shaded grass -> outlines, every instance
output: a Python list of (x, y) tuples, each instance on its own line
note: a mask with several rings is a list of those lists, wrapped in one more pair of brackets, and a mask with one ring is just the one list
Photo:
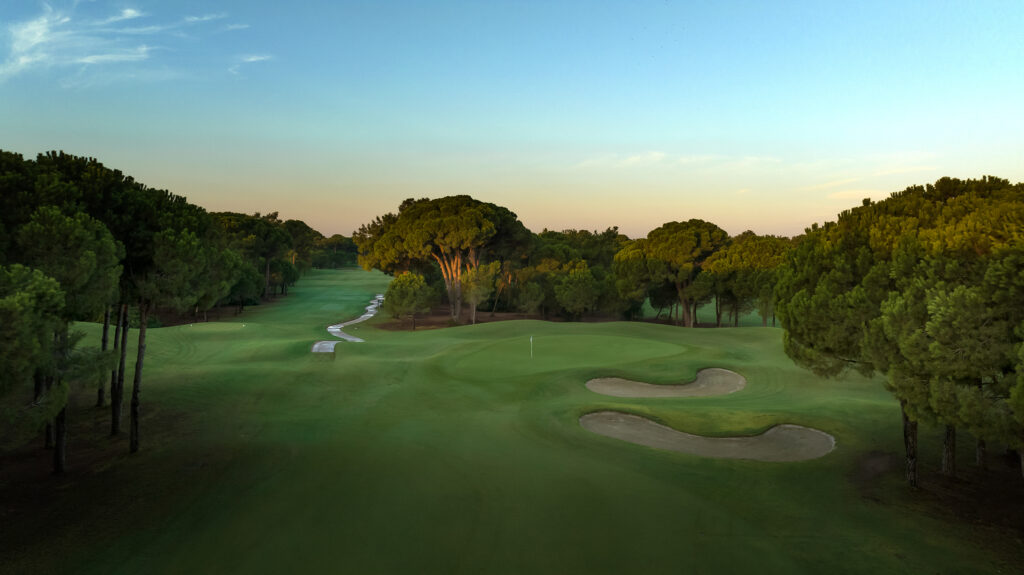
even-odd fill
[[(517, 321), (417, 332), (390, 332), (374, 329), (377, 318), (359, 326), (363, 344), (340, 343), (332, 359), (309, 353), (329, 324), (357, 316), (388, 280), (384, 275), (348, 271), (312, 273), (278, 304), (254, 309), (231, 321), (151, 330), (144, 394), (143, 453), (70, 474), (70, 478), (41, 480), (48, 497), (29, 514), (18, 515), (19, 535), (0, 541), (0, 571), (101, 573), (452, 572), (846, 573), (873, 572), (978, 573), (1005, 569), (1006, 556), (994, 555), (943, 518), (917, 512), (913, 497), (892, 474), (875, 487), (889, 505), (867, 498), (852, 478), (866, 452), (900, 452), (899, 408), (878, 382), (855, 377), (825, 381), (795, 367), (781, 352), (781, 330), (754, 328), (692, 330), (641, 323), (576, 324)], [(838, 440), (835, 452), (816, 461), (781, 463), (715, 460), (645, 448), (585, 432), (576, 421), (581, 414), (604, 409), (633, 412), (682, 430), (705, 435), (756, 434), (778, 423), (797, 423), (829, 432)], [(592, 377), (617, 376), (660, 383), (688, 381), (703, 367), (731, 368), (749, 380), (745, 390), (722, 397), (667, 399), (610, 398), (587, 391), (583, 383)]]
[[(698, 306), (696, 317), (696, 321), (699, 325), (714, 326), (716, 319), (714, 301)], [(764, 327), (765, 323), (759, 312), (755, 310), (750, 310), (740, 314), (739, 327)], [(658, 310), (652, 306), (648, 298), (641, 307), (640, 314), (636, 319), (640, 319), (652, 321), (658, 316)], [(733, 327), (733, 322), (729, 316), (728, 310), (723, 309), (722, 316), (723, 327)], [(669, 318), (669, 309), (664, 308), (658, 320), (671, 323), (673, 318)], [(772, 318), (770, 315), (767, 319), (767, 325), (772, 327)]]

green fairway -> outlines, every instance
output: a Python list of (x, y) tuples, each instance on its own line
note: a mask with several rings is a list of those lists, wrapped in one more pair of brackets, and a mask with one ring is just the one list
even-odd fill
[[(768, 328), (690, 329), (643, 323), (559, 323), (515, 321), (416, 332), (379, 330), (382, 315), (346, 330), (366, 343), (339, 343), (334, 354), (311, 354), (312, 342), (328, 338), (326, 326), (358, 316), (390, 279), (381, 273), (313, 271), (276, 304), (252, 308), (233, 320), (150, 330), (143, 395), (142, 452), (47, 482), (63, 487), (17, 538), (0, 529), (0, 572), (95, 573), (996, 573), (1007, 560), (982, 548), (975, 537), (942, 519), (867, 498), (857, 480), (861, 460), (871, 451), (902, 452), (899, 408), (880, 382), (856, 376), (826, 381), (796, 367), (782, 352), (782, 330)], [(782, 422), (812, 427), (835, 436), (836, 450), (816, 460), (788, 463), (712, 459), (643, 447), (587, 432), (577, 423), (581, 415), (602, 409), (635, 413), (682, 431), (709, 436), (754, 435)], [(747, 378), (745, 389), (716, 397), (630, 399), (594, 394), (583, 385), (591, 378), (615, 376), (656, 383), (686, 383), (703, 367), (729, 368)], [(909, 496), (896, 470), (876, 483), (890, 501)]]

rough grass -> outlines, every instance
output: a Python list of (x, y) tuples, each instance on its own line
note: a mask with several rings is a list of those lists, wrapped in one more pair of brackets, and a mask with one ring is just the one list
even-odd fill
[[(894, 470), (871, 487), (885, 497), (866, 497), (857, 474), (868, 452), (900, 452), (899, 409), (878, 382), (856, 377), (826, 381), (794, 367), (781, 351), (781, 330), (760, 328), (688, 329), (641, 323), (555, 323), (516, 321), (412, 333), (375, 330), (373, 319), (353, 331), (367, 343), (341, 343), (333, 357), (309, 352), (328, 325), (360, 314), (370, 298), (384, 289), (387, 277), (358, 271), (313, 272), (279, 303), (252, 309), (233, 321), (151, 330), (144, 393), (143, 452), (128, 458), (123, 440), (84, 439), (90, 432), (102, 438), (103, 413), (86, 408), (77, 414), (68, 478), (49, 478), (43, 461), (36, 465), (35, 490), (8, 483), (1, 492), (33, 500), (13, 502), (0, 538), (1, 572), (150, 573), (458, 573), (865, 573), (1007, 573), (1008, 558), (979, 541), (1004, 536), (987, 532), (976, 537), (939, 515), (925, 513)], [(607, 409), (637, 413), (681, 430), (704, 435), (756, 434), (780, 422), (819, 428), (837, 437), (837, 449), (824, 458), (795, 464), (709, 459), (649, 449), (586, 432), (576, 422), (583, 413)], [(618, 376), (660, 383), (688, 381), (703, 367), (725, 367), (745, 375), (749, 385), (733, 395), (706, 398), (628, 399), (600, 396), (583, 387), (590, 377)], [(87, 459), (82, 450), (118, 454)]]

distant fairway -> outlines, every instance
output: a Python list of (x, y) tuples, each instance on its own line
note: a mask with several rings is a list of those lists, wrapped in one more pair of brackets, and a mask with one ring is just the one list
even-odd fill
[[(760, 328), (693, 329), (638, 323), (554, 323), (518, 321), (414, 332), (375, 330), (383, 316), (355, 326), (363, 344), (338, 343), (335, 355), (309, 353), (328, 325), (358, 316), (390, 279), (378, 273), (319, 271), (306, 276), (282, 302), (251, 309), (233, 321), (150, 330), (143, 398), (143, 452), (70, 474), (50, 506), (16, 535), (1, 527), (0, 572), (138, 573), (995, 573), (1006, 561), (980, 548), (965, 529), (914, 511), (908, 505), (886, 506), (863, 496), (856, 480), (863, 457), (873, 450), (901, 453), (899, 409), (880, 382), (854, 377), (826, 382), (794, 366), (781, 350), (781, 330)], [(672, 428), (707, 436), (756, 435), (782, 422), (820, 429), (836, 437), (836, 449), (820, 459), (786, 463), (714, 459), (648, 448), (588, 432), (579, 425), (581, 415), (606, 410), (637, 414)], [(635, 399), (600, 395), (585, 388), (588, 379), (614, 377), (657, 383), (689, 382), (705, 367), (729, 368), (747, 378), (744, 389), (721, 396)], [(891, 500), (905, 497), (899, 470), (876, 484)]]

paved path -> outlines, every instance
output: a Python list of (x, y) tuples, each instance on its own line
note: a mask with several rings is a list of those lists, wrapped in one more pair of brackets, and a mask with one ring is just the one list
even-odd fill
[[(364, 342), (364, 340), (344, 332), (343, 328), (347, 326), (365, 321), (373, 317), (377, 312), (384, 299), (383, 294), (378, 294), (370, 303), (366, 308), (365, 313), (358, 318), (329, 326), (327, 330), (330, 334), (343, 340), (351, 342)], [(336, 345), (340, 341), (332, 340), (317, 341), (312, 348), (313, 353), (320, 353), (333, 352)]]

